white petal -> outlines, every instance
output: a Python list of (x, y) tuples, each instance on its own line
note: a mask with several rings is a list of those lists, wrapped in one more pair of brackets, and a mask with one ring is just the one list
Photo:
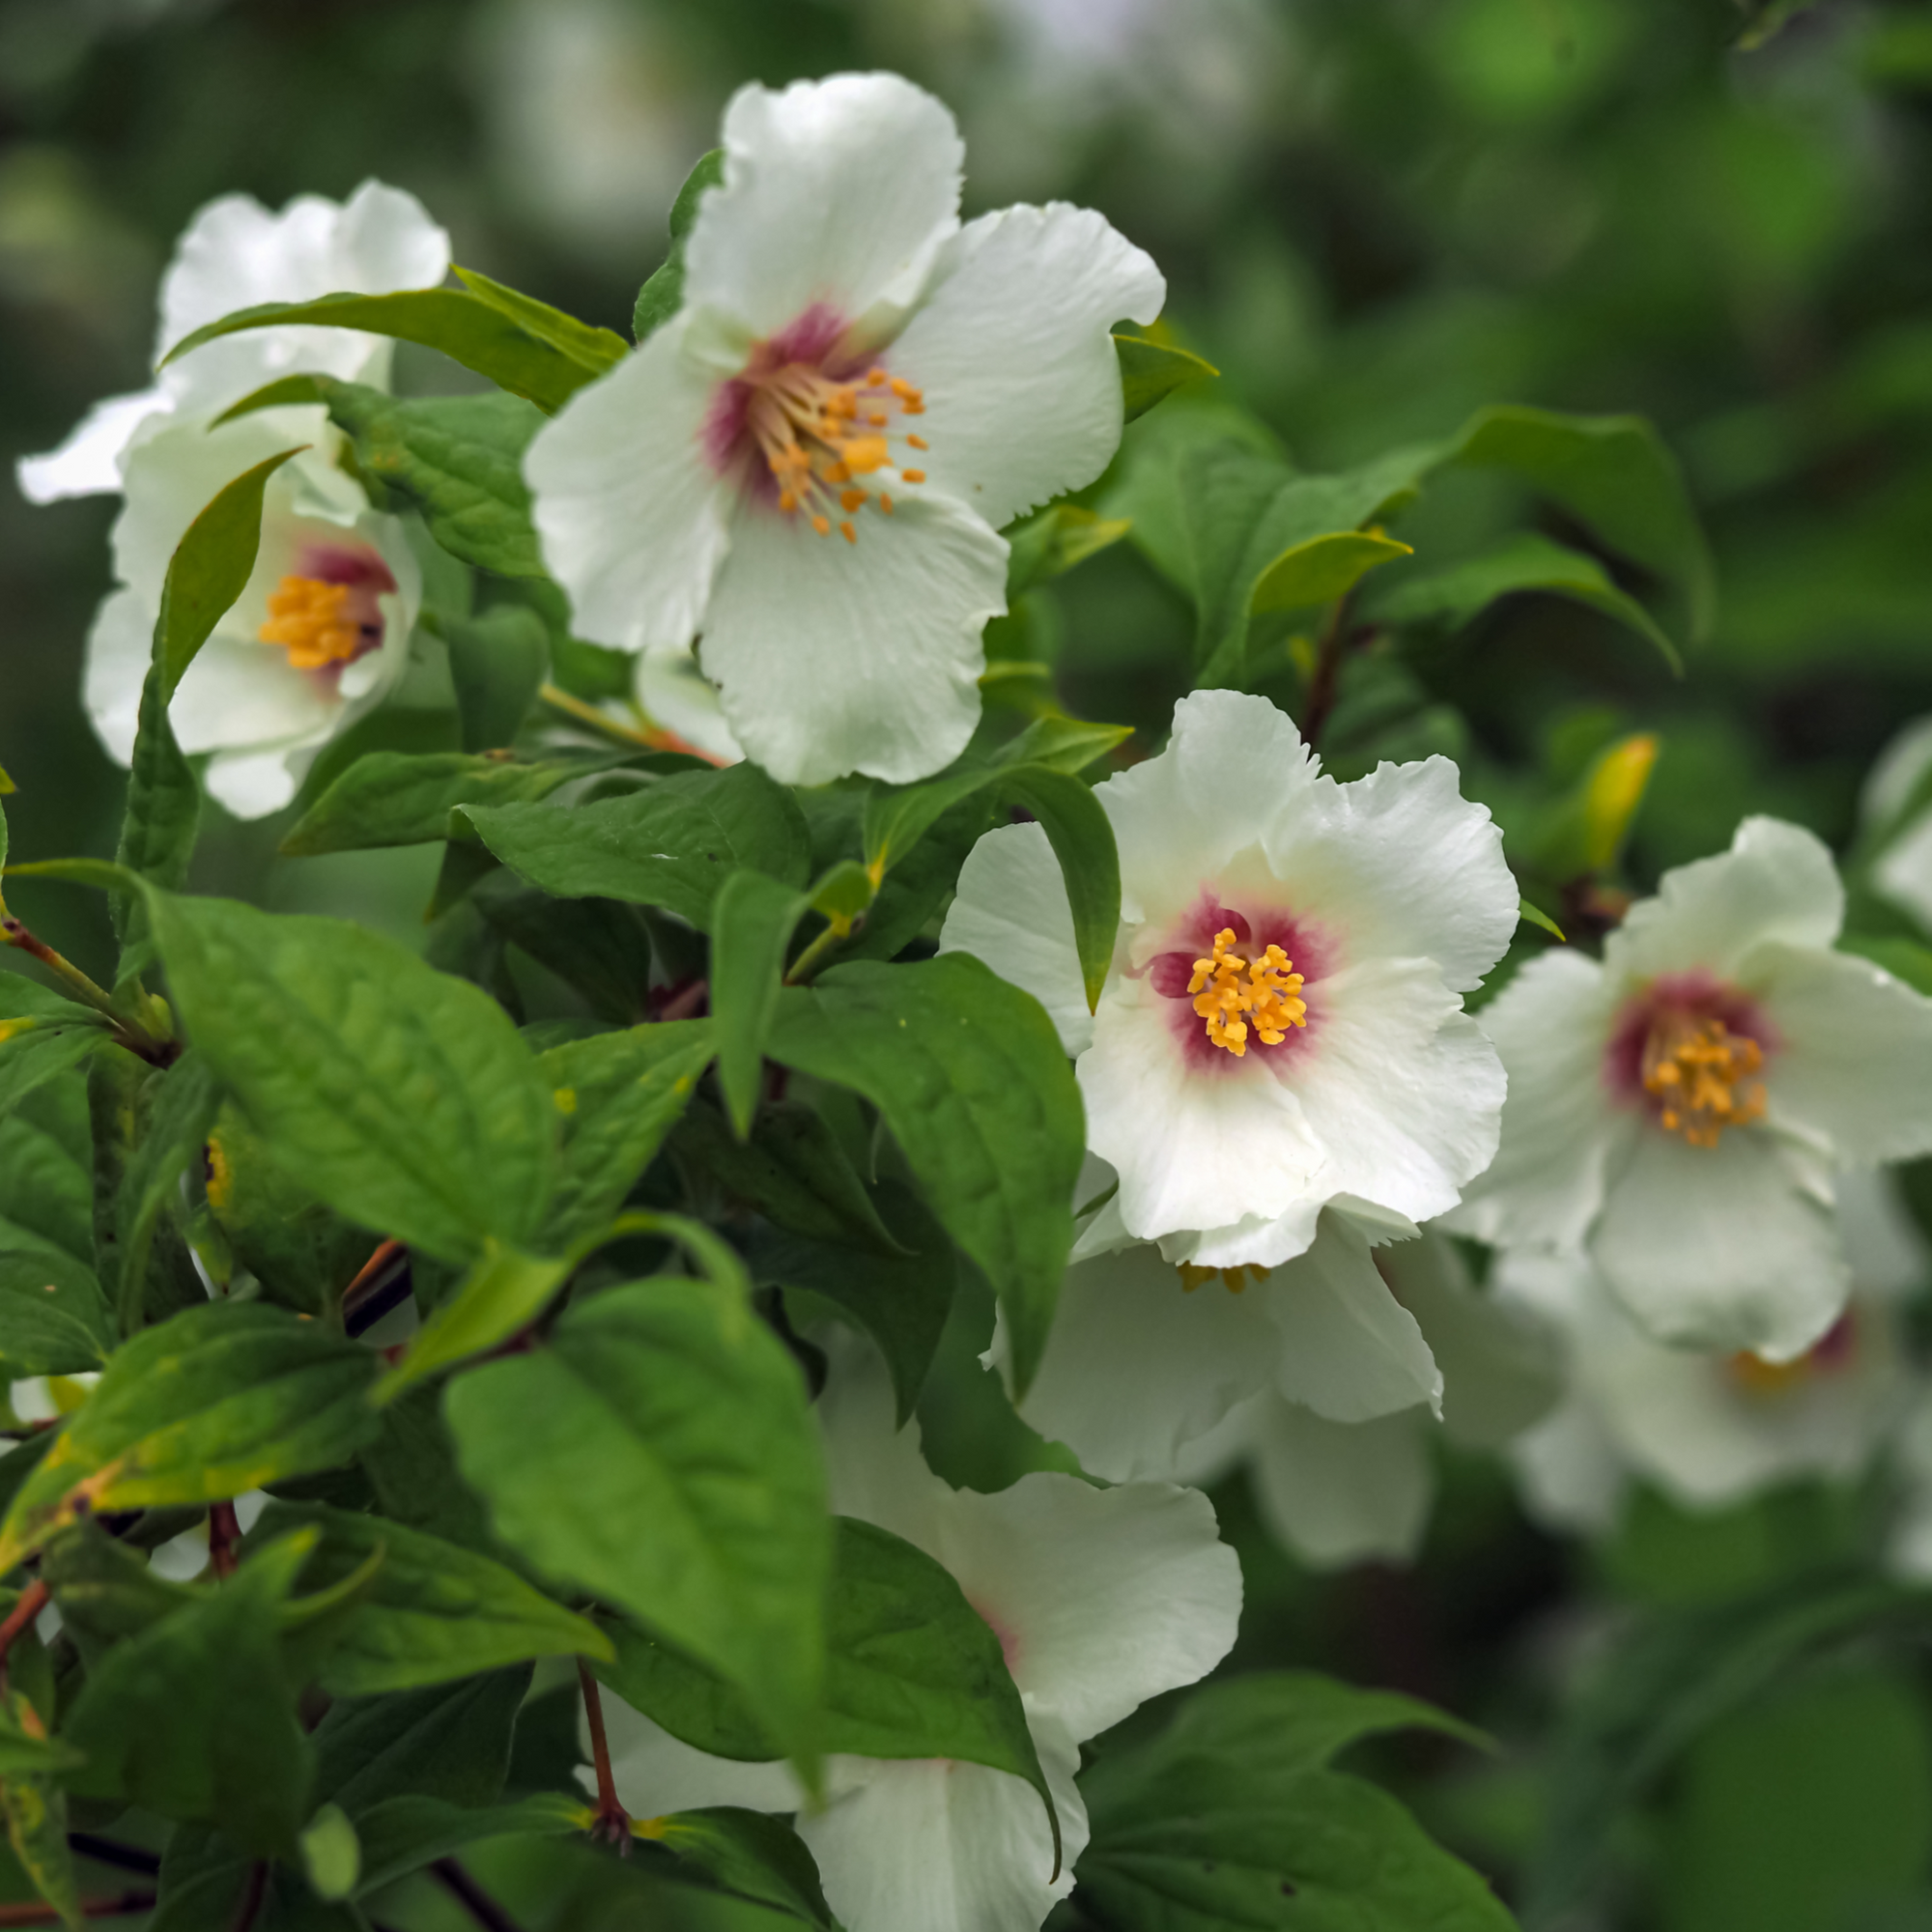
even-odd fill
[[(1203, 886), (1242, 850), (1259, 843), (1262, 818), (1281, 812), (1315, 782), (1317, 764), (1291, 719), (1264, 697), (1223, 690), (1196, 692), (1176, 704), (1171, 742), (1162, 753), (1104, 781), (1095, 790), (1114, 827), (1121, 856), (1123, 918), (1134, 922), (1174, 917), (1192, 903)], [(1239, 783), (1242, 794), (1231, 796), (1230, 783)]]
[(817, 534), (802, 516), (787, 517), (763, 504), (741, 504), (705, 621), (699, 661), (721, 693), (725, 719), (747, 753), (781, 782), (812, 784), (856, 772), (905, 783), (938, 771), (962, 751), (979, 718), (983, 627), (1005, 609), (1007, 545), (984, 525), (941, 497), (900, 497), (892, 517), (865, 511), (856, 542)]
[(575, 630), (585, 639), (622, 649), (686, 648), (698, 629), (727, 543), (727, 491), (705, 458), (699, 438), (713, 389), (710, 379), (683, 358), (679, 329), (662, 329), (607, 376), (580, 389), (532, 440), (523, 464), (546, 562), (571, 598)]
[(1161, 1236), (1158, 1244), (1164, 1259), (1177, 1265), (1183, 1262), (1209, 1267), (1259, 1266), (1272, 1270), (1306, 1253), (1316, 1236), (1324, 1203), (1317, 1189), (1271, 1217), (1253, 1215), (1220, 1228), (1178, 1232)]
[(1326, 1214), (1312, 1248), (1269, 1278), (1264, 1292), (1283, 1344), (1275, 1381), (1282, 1394), (1334, 1422), (1356, 1424), (1425, 1403), (1439, 1412), (1444, 1381), (1414, 1317), (1395, 1298), (1378, 1268), (1366, 1236), (1344, 1215)]
[(141, 693), (152, 659), (156, 612), (151, 603), (137, 592), (124, 587), (109, 593), (99, 608), (88, 637), (84, 675), (84, 700), (91, 724), (110, 756), (125, 767), (130, 763), (137, 733)]
[(1601, 966), (1578, 952), (1557, 949), (1531, 961), (1479, 1016), (1478, 1023), (1495, 1043), (1508, 1076), (1497, 1154), (1446, 1224), (1495, 1243), (1575, 1248), (1583, 1239), (1602, 1206), (1615, 1121), (1602, 1071), (1615, 999)]
[(1190, 1067), (1171, 1027), (1171, 1005), (1145, 980), (1117, 980), (1102, 997), (1092, 1044), (1075, 1069), (1087, 1107), (1089, 1146), (1120, 1173), (1120, 1216), (1129, 1232), (1150, 1240), (1177, 1231), (1222, 1227), (1250, 1215), (1272, 1222), (1306, 1201), (1321, 1158), (1295, 1095), (1262, 1065), (1259, 1056), (1198, 1071)]
[(1706, 969), (1719, 979), (1729, 978), (1748, 951), (1769, 940), (1803, 947), (1831, 947), (1842, 923), (1845, 896), (1829, 850), (1812, 833), (1779, 820), (1756, 815), (1742, 822), (1729, 851), (1665, 872), (1655, 897), (1638, 902), (1605, 945), (1605, 963), (1614, 979)]
[(1093, 1040), (1094, 1020), (1088, 1009), (1063, 873), (1043, 829), (1037, 822), (996, 828), (980, 838), (966, 859), (941, 934), (939, 952), (969, 952), (1004, 979), (1033, 995), (1047, 1010), (1069, 1056), (1079, 1056)]
[(700, 753), (724, 764), (739, 763), (745, 754), (725, 724), (717, 692), (702, 675), (689, 651), (657, 650), (641, 654), (636, 662), (633, 686), (638, 704), (654, 724), (673, 733)]
[(1599, 1535), (1614, 1527), (1629, 1485), (1621, 1455), (1606, 1434), (1592, 1404), (1573, 1398), (1510, 1445), (1508, 1454), (1522, 1486), (1524, 1502), (1532, 1519), (1554, 1528)]
[(1857, 1292), (1863, 1297), (1893, 1301), (1923, 1285), (1932, 1262), (1925, 1239), (1905, 1204), (1893, 1174), (1889, 1170), (1849, 1169), (1833, 1176), (1840, 1236)]
[(1233, 1550), (1219, 1541), (1213, 1507), (1199, 1492), (1151, 1482), (1100, 1490), (1073, 1476), (1035, 1472), (995, 1495), (954, 1491), (940, 1516), (937, 1554), (976, 1607), (1001, 1635), (1013, 1677), (1032, 1709), (1050, 1712), (1081, 1742), (1121, 1721), (1148, 1698), (1199, 1680), (1225, 1657), (1235, 1638), (1241, 1599), (1240, 1570)]
[(292, 668), (284, 652), (244, 638), (218, 633), (210, 639), (182, 680), (170, 714), (179, 742), (186, 753), (279, 748), (329, 731), (343, 706), (333, 691), (320, 680)]
[(1932, 1395), (1920, 1395), (1916, 1407), (1899, 1431), (1892, 1449), (1902, 1495), (1889, 1541), (1888, 1559), (1893, 1571), (1919, 1581), (1932, 1579)]
[(1255, 1437), (1251, 1475), (1261, 1515), (1274, 1535), (1315, 1568), (1330, 1569), (1372, 1560), (1408, 1561), (1420, 1546), (1435, 1488), (1426, 1418), (1406, 1412), (1353, 1425), (1327, 1421), (1286, 1400), (1268, 1399)]
[(686, 1745), (607, 1690), (602, 1700), (614, 1781), (620, 1803), (633, 1817), (647, 1820), (676, 1811), (717, 1805), (732, 1805), (762, 1811), (792, 1811), (804, 1801), (800, 1786), (784, 1762), (744, 1762), (718, 1757)]
[(211, 759), (204, 774), (207, 790), (231, 815), (245, 820), (263, 817), (291, 804), (328, 732), (325, 730), (314, 742), (273, 751), (218, 753)]
[(1050, 1723), (1035, 1723), (1035, 1737), (1062, 1828), (1064, 1861), (1054, 1880), (1054, 1846), (1044, 1805), (1036, 1790), (1016, 1776), (975, 1764), (944, 1760), (877, 1762), (866, 1782), (817, 1812), (802, 1811), (796, 1828), (817, 1862), (828, 1903), (847, 1932), (1036, 1932), (1057, 1900), (1073, 1889), (1072, 1863), (1089, 1837), (1086, 1812), (1074, 1781), (1079, 1753), (1065, 1734)]
[(1288, 889), (1289, 902), (1317, 909), (1344, 962), (1378, 954), (1432, 959), (1452, 990), (1465, 991), (1477, 985), (1507, 948), (1519, 921), (1519, 890), (1502, 855), (1501, 835), (1487, 808), (1462, 798), (1458, 767), (1444, 756), (1414, 763), (1379, 765), (1371, 775), (1345, 784), (1320, 780), (1273, 822), (1264, 842), (1273, 870)]
[(883, 308), (892, 321), (916, 298), (945, 239), (955, 229), (964, 149), (950, 112), (938, 99), (895, 74), (845, 74), (774, 91), (751, 84), (734, 95), (724, 117), (724, 181), (705, 193), (687, 242), (684, 303), (724, 312), (755, 337), (769, 336), (821, 301), (856, 322)]
[(1505, 1089), (1504, 1069), (1490, 1039), (1450, 992), (1431, 960), (1370, 958), (1314, 982), (1308, 1041), (1281, 1061), (1280, 1080), (1298, 1097), (1309, 1130), (1326, 1156), (1320, 1179), (1324, 1195), (1352, 1194), (1421, 1223), (1457, 1206), (1463, 1187), (1489, 1166), (1496, 1151)]
[(1630, 1163), (1612, 1183), (1591, 1252), (1612, 1291), (1643, 1328), (1661, 1341), (1686, 1348), (1755, 1350), (1775, 1359), (1789, 1359), (1811, 1346), (1842, 1312), (1850, 1283), (1822, 1176), (1807, 1175), (1802, 1154), (1763, 1126), (1732, 1129), (1716, 1148), (1694, 1147), (1654, 1126), (1639, 1132)]
[(1769, 1057), (1766, 1084), (1772, 1118), (1828, 1141), (1843, 1160), (1861, 1163), (1909, 1158), (1932, 1150), (1932, 1002), (1871, 962), (1850, 954), (1769, 945), (1754, 952), (1745, 963), (1740, 980), (1762, 988), (1760, 1002), (1783, 1044)]
[(95, 403), (60, 445), (48, 453), (18, 459), (16, 475), (21, 494), (31, 502), (43, 504), (65, 498), (118, 492), (122, 486), (121, 462), (135, 430), (152, 415), (167, 413), (173, 407), (171, 399), (158, 387), (137, 393), (106, 398)]
[(329, 271), (334, 289), (377, 293), (432, 288), (441, 283), (449, 269), (450, 239), (414, 195), (372, 179), (364, 181), (345, 204), (335, 232)]
[(920, 426), (932, 447), (923, 460), (931, 486), (952, 495), (996, 527), (1065, 490), (1080, 488), (1101, 472), (1119, 445), (1122, 423), (1121, 376), (1110, 326), (1124, 319), (1150, 324), (1161, 311), (1166, 285), (1154, 263), (1093, 211), (1056, 203), (1046, 208), (1013, 207), (978, 218), (949, 242), (938, 262), (931, 289), (893, 347), (892, 367), (923, 390), (926, 416)]
[(1182, 1447), (1217, 1425), (1236, 1404), (1264, 1386), (1281, 1346), (1267, 1306), (1275, 1284), (1255, 1285), (1232, 1293), (1217, 1277), (1187, 1293), (1177, 1270), (1155, 1248), (1144, 1245), (1074, 1265), (1065, 1278), (1046, 1351), (1020, 1412), (1039, 1434), (1066, 1444), (1089, 1472), (1118, 1483), (1139, 1478), (1175, 1479)]
[(1912, 916), (1922, 927), (1932, 927), (1932, 811), (1925, 811), (1888, 844), (1874, 865), (1870, 876), (1874, 890)]

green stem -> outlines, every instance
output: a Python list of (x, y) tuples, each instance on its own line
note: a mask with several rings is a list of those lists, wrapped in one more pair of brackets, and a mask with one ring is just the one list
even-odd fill
[(82, 971), (32, 933), (17, 917), (9, 913), (0, 918), (0, 942), (21, 951), (42, 963), (65, 981), (85, 1002), (120, 1025), (125, 1023), (110, 995)]
[(817, 971), (824, 955), (848, 936), (851, 929), (850, 922), (845, 923), (842, 929), (839, 922), (834, 921), (803, 950), (785, 976), (784, 984), (805, 984), (810, 977)]

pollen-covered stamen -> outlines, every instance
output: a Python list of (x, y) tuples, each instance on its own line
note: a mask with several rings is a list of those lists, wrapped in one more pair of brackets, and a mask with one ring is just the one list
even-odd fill
[(1187, 1263), (1177, 1264), (1184, 1293), (1192, 1293), (1217, 1276), (1230, 1294), (1240, 1294), (1249, 1284), (1265, 1281), (1269, 1270), (1261, 1264), (1242, 1264), (1230, 1267), (1215, 1267)]
[(1642, 1088), (1658, 1102), (1657, 1120), (1665, 1130), (1680, 1134), (1692, 1146), (1716, 1149), (1725, 1128), (1747, 1124), (1762, 1116), (1766, 1105), (1764, 1084), (1752, 1078), (1763, 1065), (1764, 1052), (1756, 1039), (1734, 1033), (1719, 1019), (1668, 1010), (1658, 1015), (1644, 1041), (1641, 1064)]
[(1187, 988), (1196, 1012), (1206, 1021), (1207, 1037), (1215, 1045), (1240, 1058), (1245, 1055), (1251, 1020), (1262, 1044), (1277, 1045), (1287, 1037), (1287, 1029), (1306, 1026), (1306, 1005), (1298, 996), (1304, 981), (1279, 945), (1270, 944), (1251, 960), (1234, 951), (1238, 941), (1232, 926), (1216, 933), (1211, 958), (1196, 959)]
[(756, 354), (735, 384), (745, 392), (743, 426), (777, 487), (777, 506), (783, 515), (804, 514), (820, 535), (829, 535), (835, 526), (849, 542), (857, 542), (856, 515), (869, 504), (892, 515), (893, 498), (872, 482), (882, 472), (893, 470), (908, 485), (924, 482), (924, 469), (898, 466), (894, 449), (895, 428), (906, 443), (922, 450), (928, 446), (923, 438), (902, 433), (903, 419), (924, 413), (923, 391), (877, 366), (856, 381), (834, 380), (816, 362), (795, 359), (765, 369)]
[(1855, 1312), (1849, 1308), (1810, 1350), (1790, 1361), (1773, 1362), (1752, 1351), (1740, 1351), (1725, 1358), (1724, 1367), (1732, 1381), (1748, 1395), (1762, 1398), (1790, 1394), (1821, 1378), (1849, 1369), (1859, 1354), (1858, 1326)]
[(287, 574), (268, 599), (269, 615), (257, 634), (260, 641), (285, 649), (292, 668), (305, 672), (350, 663), (382, 644), (383, 623), (369, 585)]

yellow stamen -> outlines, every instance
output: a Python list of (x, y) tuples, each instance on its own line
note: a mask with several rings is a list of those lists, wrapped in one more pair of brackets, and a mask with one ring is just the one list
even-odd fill
[(1306, 1026), (1306, 1004), (1299, 996), (1304, 981), (1279, 945), (1271, 944), (1251, 962), (1234, 951), (1236, 936), (1231, 926), (1216, 935), (1211, 958), (1196, 959), (1186, 991), (1194, 997), (1194, 1009), (1205, 1021), (1209, 1041), (1240, 1058), (1246, 1054), (1250, 1017), (1263, 1044), (1274, 1045), (1286, 1039), (1288, 1028)]
[(352, 594), (350, 586), (293, 575), (284, 577), (268, 600), (269, 617), (258, 632), (260, 641), (285, 648), (291, 666), (299, 670), (311, 670), (355, 659), (366, 642), (361, 626), (347, 612)]
[(907, 469), (900, 472), (902, 480), (907, 483), (916, 485), (923, 483), (925, 479), (925, 473), (923, 469)]
[(1184, 1293), (1191, 1293), (1217, 1276), (1230, 1293), (1240, 1294), (1251, 1282), (1258, 1283), (1266, 1279), (1268, 1269), (1259, 1264), (1246, 1264), (1219, 1268), (1194, 1264), (1183, 1263), (1177, 1265)]
[(851, 521), (840, 522), (839, 528), (841, 533), (849, 543), (856, 543), (856, 528)]
[(906, 440), (911, 447), (923, 451), (929, 448), (929, 444), (926, 440), (916, 434), (908, 434)]
[(1755, 1038), (1731, 1033), (1720, 1019), (1697, 1019), (1680, 1012), (1666, 1012), (1653, 1024), (1644, 1045), (1641, 1066), (1644, 1090), (1661, 1103), (1657, 1120), (1666, 1131), (1681, 1133), (1690, 1146), (1716, 1149), (1725, 1128), (1746, 1125), (1764, 1115), (1766, 1099), (1763, 1084), (1750, 1078), (1763, 1065), (1763, 1052)]
[(815, 515), (811, 520), (813, 529), (822, 536), (829, 535), (831, 527), (830, 519), (823, 515)]
[(867, 499), (864, 489), (850, 488), (841, 492), (838, 499), (841, 510), (850, 514), (860, 509)]
[(879, 507), (883, 514), (891, 516), (895, 509), (894, 500), (889, 494), (881, 493), (879, 499)]

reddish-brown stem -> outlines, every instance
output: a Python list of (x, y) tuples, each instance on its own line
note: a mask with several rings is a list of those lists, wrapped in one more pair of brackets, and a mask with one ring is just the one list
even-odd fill
[(179, 1042), (158, 1039), (144, 1032), (116, 1009), (112, 997), (77, 967), (32, 933), (14, 914), (0, 912), (0, 945), (14, 948), (39, 961), (65, 983), (66, 988), (112, 1022), (116, 1042), (154, 1065), (167, 1066), (180, 1055)]
[(242, 1537), (233, 1501), (220, 1501), (211, 1507), (209, 1518), (209, 1542), (211, 1565), (217, 1579), (225, 1580), (233, 1575), (239, 1563), (236, 1547)]
[(47, 1604), (50, 1593), (45, 1582), (36, 1577), (21, 1593), (14, 1608), (0, 1624), (0, 1687), (6, 1683), (6, 1661), (12, 1646), (25, 1629), (31, 1625)]
[(580, 1659), (580, 1676), (587, 1724), (589, 1729), (598, 1792), (598, 1815), (591, 1829), (593, 1836), (602, 1837), (616, 1845), (621, 1853), (628, 1853), (631, 1841), (630, 1817), (618, 1801), (612, 1773), (599, 1688), (587, 1664)]
[(708, 998), (708, 981), (700, 978), (680, 990), (668, 1001), (656, 1016), (661, 1021), (675, 1021), (693, 1017), (702, 1007)]
[(1312, 749), (1317, 748), (1337, 697), (1341, 663), (1349, 643), (1348, 619), (1350, 597), (1345, 594), (1330, 610), (1319, 642), (1317, 660), (1299, 724), (1301, 738)]
[(466, 1909), (474, 1920), (488, 1932), (521, 1932), (516, 1923), (489, 1893), (485, 1891), (460, 1863), (450, 1857), (434, 1861), (428, 1869)]
[[(156, 1895), (153, 1889), (129, 1889), (120, 1893), (80, 1899), (79, 1912), (82, 1918), (104, 1918), (147, 1912), (155, 1906)], [(38, 1902), (0, 1905), (0, 1927), (22, 1927), (59, 1924), (62, 1915), (55, 1906)]]
[(256, 1861), (249, 1869), (243, 1891), (238, 1903), (237, 1911), (230, 1922), (229, 1932), (250, 1932), (265, 1902), (270, 1872), (269, 1861)]

